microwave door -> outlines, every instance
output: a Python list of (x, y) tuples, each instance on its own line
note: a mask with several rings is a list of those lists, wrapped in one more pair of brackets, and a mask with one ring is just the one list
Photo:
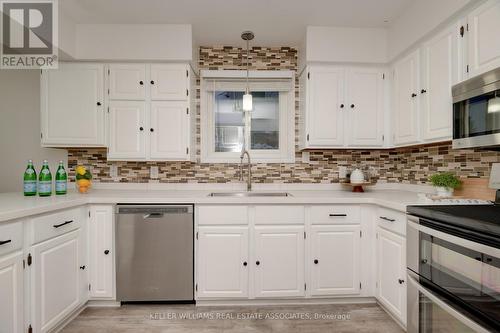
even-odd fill
[(407, 329), (408, 333), (454, 332), (459, 333), (477, 332), (486, 333), (489, 331), (472, 320), (465, 314), (458, 311), (449, 305), (445, 299), (425, 287), (419, 283), (418, 276), (410, 270), (408, 270), (408, 314), (408, 325)]

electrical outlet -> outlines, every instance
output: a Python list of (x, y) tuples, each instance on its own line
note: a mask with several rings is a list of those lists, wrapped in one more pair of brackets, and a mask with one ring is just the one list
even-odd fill
[(339, 178), (347, 178), (347, 167), (343, 166), (339, 166)]
[(159, 175), (159, 170), (158, 166), (151, 166), (150, 169), (150, 178), (153, 179), (158, 179)]
[(113, 178), (117, 178), (118, 176), (118, 169), (116, 165), (111, 165), (110, 168), (110, 177)]
[(302, 163), (309, 163), (310, 161), (310, 153), (307, 151), (303, 151), (302, 154)]

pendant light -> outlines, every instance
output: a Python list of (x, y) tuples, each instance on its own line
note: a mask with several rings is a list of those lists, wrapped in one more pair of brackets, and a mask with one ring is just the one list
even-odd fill
[(251, 111), (253, 107), (252, 96), (250, 93), (249, 84), (249, 40), (253, 40), (254, 36), (253, 32), (249, 31), (244, 31), (241, 36), (242, 39), (246, 41), (247, 52), (246, 77), (246, 88), (245, 93), (243, 96), (243, 103), (242, 107), (243, 111)]
[(494, 98), (488, 100), (488, 113), (495, 113), (500, 112), (500, 96), (497, 96), (497, 91), (495, 91)]

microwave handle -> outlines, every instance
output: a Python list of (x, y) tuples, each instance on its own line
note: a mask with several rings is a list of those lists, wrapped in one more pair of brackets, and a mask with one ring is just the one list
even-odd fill
[(416, 279), (416, 274), (408, 270), (408, 280), (410, 283), (410, 287), (416, 288), (417, 290), (446, 312), (452, 316), (466, 326), (472, 329), (473, 331), (483, 333), (488, 333), (489, 331), (484, 328), (468, 318), (447, 304), (443, 301), (431, 291), (421, 285)]

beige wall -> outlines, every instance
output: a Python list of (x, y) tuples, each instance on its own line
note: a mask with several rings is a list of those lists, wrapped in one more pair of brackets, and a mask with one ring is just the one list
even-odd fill
[(53, 173), (58, 161), (63, 160), (67, 165), (67, 150), (40, 148), (40, 83), (38, 70), (0, 70), (0, 192), (22, 191), (22, 179), (27, 160), (33, 159), (38, 174), (43, 159), (48, 159)]

